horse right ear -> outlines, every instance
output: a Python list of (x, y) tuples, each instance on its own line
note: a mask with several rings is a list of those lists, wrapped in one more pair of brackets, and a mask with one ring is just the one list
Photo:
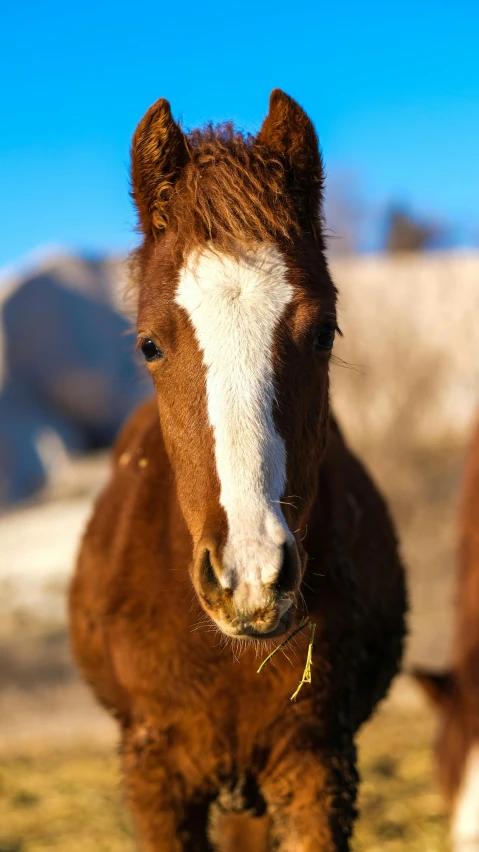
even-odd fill
[(432, 703), (437, 706), (443, 706), (452, 695), (453, 683), (453, 675), (451, 671), (441, 672), (433, 672), (420, 668), (415, 668), (411, 673), (412, 676)]
[(134, 134), (131, 149), (131, 191), (138, 213), (140, 226), (145, 236), (165, 230), (168, 224), (168, 204), (174, 186), (182, 170), (189, 158), (185, 135), (173, 119), (168, 101), (162, 98), (150, 107), (140, 122)]
[(296, 198), (299, 211), (308, 222), (316, 221), (322, 204), (323, 168), (317, 135), (311, 120), (295, 100), (279, 89), (274, 89), (270, 95), (269, 110), (257, 137), (258, 144), (264, 146), (284, 163), (290, 190)]

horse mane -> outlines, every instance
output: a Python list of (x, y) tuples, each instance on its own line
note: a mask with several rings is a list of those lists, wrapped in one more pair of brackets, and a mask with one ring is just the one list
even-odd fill
[(230, 122), (215, 126), (210, 123), (200, 130), (194, 130), (186, 136), (190, 159), (171, 195), (168, 213), (169, 225), (177, 235), (183, 256), (204, 247), (205, 240), (213, 243), (219, 251), (230, 253), (262, 241), (281, 240), (288, 241), (300, 231), (298, 217), (290, 194), (287, 190), (287, 176), (284, 164), (256, 142), (254, 136), (244, 135)]

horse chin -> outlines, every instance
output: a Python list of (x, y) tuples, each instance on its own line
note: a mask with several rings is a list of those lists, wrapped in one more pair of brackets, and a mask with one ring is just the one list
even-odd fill
[(241, 632), (234, 632), (219, 623), (217, 625), (223, 634), (229, 638), (244, 642), (245, 641), (266, 641), (277, 638), (283, 637), (291, 628), (293, 620), (293, 614), (292, 609), (288, 609), (281, 617), (273, 630), (267, 632), (263, 632), (256, 630), (252, 627), (246, 629)]

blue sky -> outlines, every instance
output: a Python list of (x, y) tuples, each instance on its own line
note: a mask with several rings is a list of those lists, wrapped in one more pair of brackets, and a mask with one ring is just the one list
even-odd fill
[[(159, 95), (169, 98), (174, 114), (189, 128), (205, 121), (232, 118), (245, 130), (257, 130), (265, 113), (270, 90), (278, 85), (300, 101), (316, 123), (330, 177), (349, 176), (367, 216), (378, 216), (391, 200), (402, 202), (419, 215), (431, 216), (451, 223), (458, 242), (479, 241), (479, 61), (478, 57), (479, 7), (477, 0), (378, 2), (252, 3), (110, 2), (85, 0), (81, 3), (18, 0), (3, 7), (0, 62), (0, 264), (9, 263), (44, 243), (61, 244), (86, 251), (122, 250), (134, 244), (134, 217), (128, 195), (128, 149), (132, 132), (144, 111)], [(374, 247), (375, 234), (364, 243)]]

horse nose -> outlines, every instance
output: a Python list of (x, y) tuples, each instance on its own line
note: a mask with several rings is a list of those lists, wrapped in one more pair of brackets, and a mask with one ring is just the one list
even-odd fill
[[(198, 577), (201, 590), (206, 597), (217, 596), (222, 593), (232, 593), (234, 589), (228, 588), (228, 584), (221, 580), (223, 573), (223, 567), (213, 544), (209, 542), (200, 548)], [(301, 576), (299, 555), (295, 544), (284, 543), (281, 547), (281, 556), (277, 573), (271, 584), (272, 589), (279, 595), (295, 591), (299, 587)]]
[[(266, 582), (256, 579), (253, 573), (245, 577), (240, 574), (228, 571), (228, 563), (226, 568), (215, 544), (209, 540), (201, 542), (194, 569), (194, 582), (201, 601), (210, 615), (223, 632), (232, 636), (263, 636), (276, 631), (275, 635), (280, 635), (289, 627), (290, 617), (286, 615), (293, 603), (293, 592), (300, 586), (300, 560), (295, 544), (285, 543), (275, 550), (276, 569)], [(253, 562), (258, 559), (257, 549), (250, 554)], [(273, 551), (269, 549), (264, 552), (272, 558)]]
[(275, 588), (280, 594), (297, 590), (300, 583), (300, 562), (298, 552), (295, 544), (284, 543), (282, 546), (282, 557), (279, 571), (275, 583)]
[(220, 574), (220, 566), (215, 553), (215, 549), (210, 545), (202, 548), (199, 558), (198, 580), (201, 593), (206, 600), (212, 604), (218, 601), (219, 597), (228, 590), (223, 588), (219, 578)]

